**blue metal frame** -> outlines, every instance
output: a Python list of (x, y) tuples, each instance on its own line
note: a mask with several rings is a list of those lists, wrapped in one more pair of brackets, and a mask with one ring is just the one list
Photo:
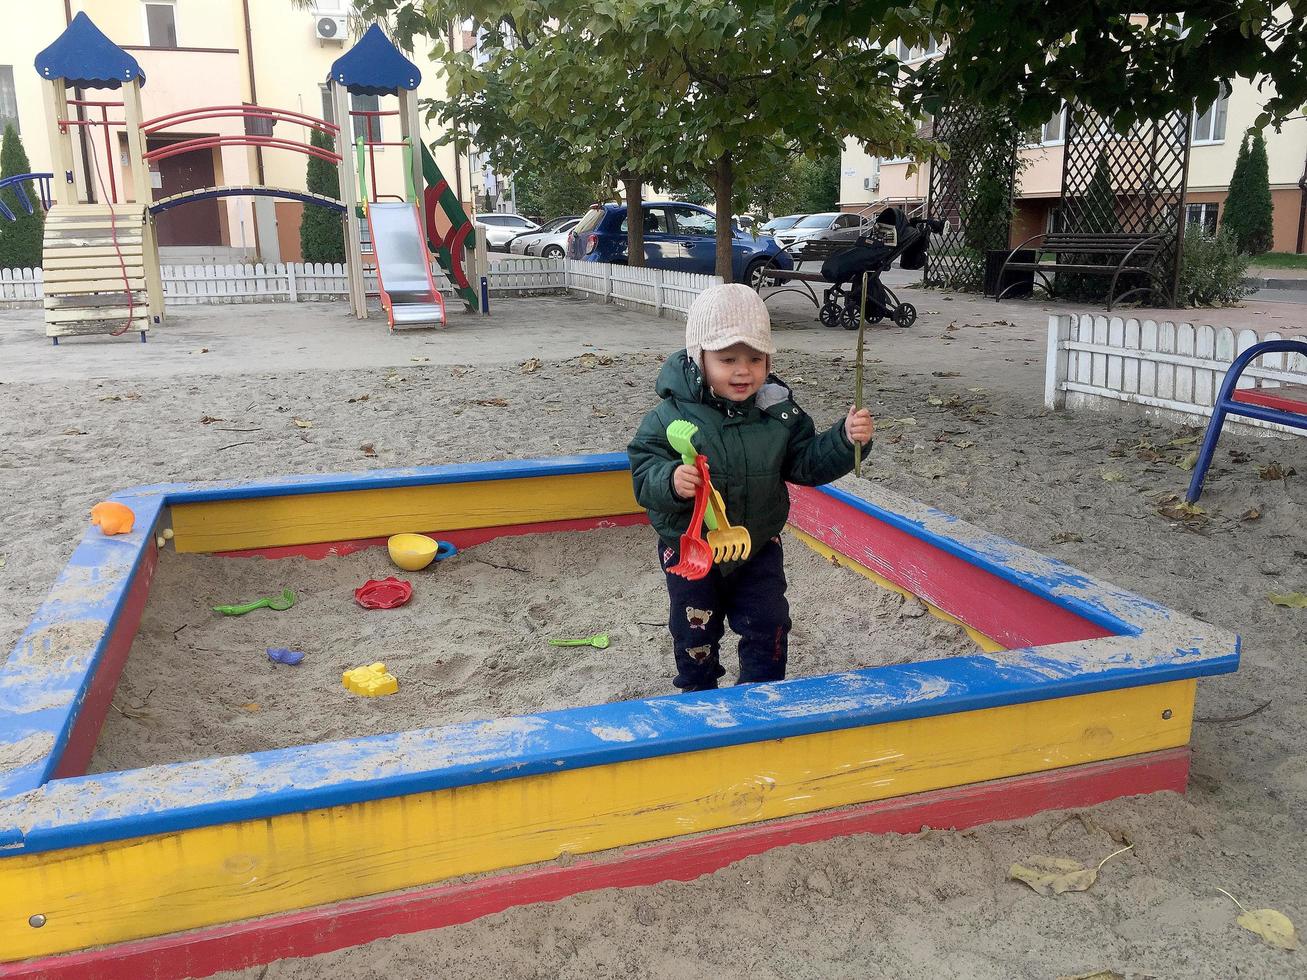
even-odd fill
[(165, 212), (175, 207), (199, 201), (226, 197), (245, 196), (261, 196), (298, 201), (310, 205), (318, 206), (343, 214), (346, 209), (342, 203), (320, 195), (292, 190), (272, 187), (239, 187), (210, 188), (193, 194), (180, 195), (165, 199), (149, 207), (150, 214), (155, 215)]
[(1206, 473), (1210, 465), (1227, 415), (1234, 414), (1266, 422), (1307, 430), (1307, 404), (1304, 405), (1304, 414), (1296, 414), (1277, 409), (1236, 401), (1234, 396), (1240, 376), (1252, 361), (1267, 354), (1282, 352), (1297, 353), (1307, 358), (1307, 343), (1293, 340), (1273, 340), (1255, 344), (1239, 355), (1228, 369), (1215, 402), (1186, 496), (1187, 503), (1195, 503), (1201, 495)]
[[(23, 185), (30, 181), (38, 182), (38, 192), (41, 205), (44, 210), (49, 210), (53, 202), (50, 182), (54, 174), (33, 172), (24, 174), (14, 175), (0, 180), (0, 191), (12, 188), (28, 215), (34, 214), (34, 207), (27, 195)], [(16, 214), (0, 199), (0, 216), (10, 221), (17, 221)]]
[[(69, 779), (51, 779), (114, 625), (169, 504), (616, 471), (629, 467), (625, 454), (605, 454), (209, 485), (173, 484), (142, 487), (113, 496), (136, 511), (137, 523), (132, 533), (109, 538), (90, 528), (0, 673), (0, 743), (36, 739), (50, 748), (41, 759), (0, 772), (0, 853), (29, 853), (568, 769), (1226, 673), (1237, 669), (1240, 643), (1235, 635), (1193, 620), (921, 505), (894, 511), (831, 487), (821, 492), (1097, 623), (1115, 634), (1098, 640), (932, 661), (484, 721)], [(39, 657), (49, 626), (77, 620), (104, 622), (102, 634), (89, 648)]]

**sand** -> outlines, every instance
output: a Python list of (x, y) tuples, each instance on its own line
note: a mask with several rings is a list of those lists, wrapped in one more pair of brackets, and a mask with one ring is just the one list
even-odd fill
[[(458, 927), (245, 972), (247, 978), (547, 977), (862, 978), (1044, 980), (1109, 968), (1129, 977), (1277, 979), (1307, 975), (1307, 953), (1272, 950), (1235, 924), (1237, 909), (1215, 889), (1227, 888), (1250, 907), (1276, 907), (1307, 928), (1307, 773), (1307, 611), (1273, 606), (1268, 592), (1307, 591), (1307, 443), (1227, 433), (1202, 502), (1207, 514), (1187, 525), (1158, 515), (1158, 494), (1182, 493), (1189, 474), (1180, 467), (1195, 432), (1140, 419), (1044, 412), (1041, 403), (1042, 324), (944, 327), (949, 318), (924, 313), (918, 328), (872, 333), (869, 402), (882, 427), (865, 476), (1131, 590), (1240, 633), (1245, 644), (1239, 673), (1200, 681), (1190, 793), (1120, 801), (1089, 811), (1093, 830), (1065, 812), (969, 832), (843, 840), (767, 853), (690, 884), (600, 893), (516, 910)], [(466, 327), (464, 363), (310, 371), (314, 351), (277, 361), (267, 358), (259, 337), (275, 332), (279, 310), (235, 311), (202, 342), (232, 360), (244, 346), (245, 373), (207, 376), (199, 354), (189, 372), (161, 377), (0, 383), (0, 643), (11, 647), (71, 552), (89, 507), (109, 489), (150, 481), (260, 476), (620, 449), (650, 402), (657, 355), (615, 351), (608, 366), (550, 357), (531, 375), (519, 371), (538, 328), (560, 345), (572, 305), (538, 300), (500, 306), (498, 324), (515, 315), (523, 353), (512, 363), (478, 364), (476, 330)], [(799, 333), (779, 330), (777, 366), (820, 422), (843, 415), (851, 392), (851, 335), (842, 353), (795, 353)], [(1010, 863), (1038, 853), (1099, 860), (1118, 846), (1109, 830), (1130, 836), (1137, 848), (1110, 861), (1091, 891), (1049, 900), (1006, 878)], [(640, 319), (653, 345), (671, 347), (669, 325)], [(573, 333), (576, 354), (605, 339), (591, 324)], [(398, 342), (372, 323), (355, 328), (370, 346)], [(70, 344), (48, 354), (92, 359), (88, 344)], [(951, 309), (942, 296), (922, 292), (921, 311)], [(629, 314), (608, 310), (614, 329), (629, 338)]]
[[(133, 768), (673, 693), (667, 598), (651, 528), (644, 526), (495, 539), (414, 574), (395, 569), (383, 547), (334, 558), (235, 559), (164, 552), (133, 647), (91, 765), (91, 771)], [(792, 619), (790, 676), (804, 676), (976, 652), (962, 628), (926, 615), (924, 605), (876, 586), (859, 574), (831, 563), (788, 534), (785, 541)], [(394, 575), (414, 583), (414, 599), (397, 610), (367, 611), (353, 602), (353, 589), (366, 580)], [(380, 659), (401, 682), (397, 695), (365, 699), (342, 689), (341, 671)], [(221, 616), (210, 606), (279, 593), (287, 586), (296, 591), (297, 605), (286, 611), (259, 610), (239, 617)], [(590, 636), (601, 631), (610, 635), (609, 649), (550, 647), (549, 638)], [(269, 646), (306, 652), (299, 666), (273, 665), (265, 654)], [(722, 643), (728, 684), (738, 670), (732, 639)]]

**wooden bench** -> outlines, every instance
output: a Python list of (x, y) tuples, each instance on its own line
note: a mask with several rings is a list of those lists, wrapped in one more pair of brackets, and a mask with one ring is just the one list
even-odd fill
[[(1111, 311), (1113, 303), (1136, 293), (1153, 293), (1171, 306), (1174, 301), (1170, 286), (1156, 268), (1170, 236), (1140, 233), (1112, 232), (1108, 233), (1047, 233), (1031, 237), (1011, 251), (999, 271), (997, 282), (1008, 284), (997, 291), (996, 300), (1000, 301), (1015, 288), (1023, 284), (1020, 280), (1013, 282), (1004, 278), (1007, 271), (1029, 271), (1041, 278), (1050, 297), (1055, 295), (1055, 274), (1060, 273), (1110, 277), (1106, 308)], [(1116, 297), (1117, 284), (1124, 273), (1147, 277), (1148, 285), (1136, 285)], [(1038, 257), (1033, 261), (1020, 260), (1015, 257), (1025, 249), (1033, 249)], [(1101, 262), (1085, 261), (1100, 256)], [(1070, 261), (1057, 261), (1062, 256), (1069, 257)]]
[(803, 242), (803, 248), (795, 251), (787, 251), (798, 269), (804, 263), (816, 262), (821, 263), (831, 256), (854, 246), (857, 241), (856, 237), (846, 239), (808, 239)]
[[(817, 272), (803, 271), (797, 268), (790, 270), (779, 269), (769, 264), (764, 270), (759, 289), (760, 295), (764, 289), (772, 290), (763, 297), (764, 301), (785, 293), (794, 293), (808, 297), (820, 309), (822, 303), (811, 284), (820, 283), (828, 287), (834, 284)], [(798, 284), (792, 286), (786, 283)]]

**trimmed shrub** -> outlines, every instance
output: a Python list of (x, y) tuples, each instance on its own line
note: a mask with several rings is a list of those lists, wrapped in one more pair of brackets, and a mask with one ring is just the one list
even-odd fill
[[(42, 263), (44, 213), (39, 200), (39, 190), (35, 182), (30, 182), (23, 188), (34, 211), (29, 215), (21, 203), (17, 191), (11, 188), (0, 192), (0, 198), (17, 218), (11, 223), (0, 216), (0, 268), (16, 268), (39, 267)], [(0, 178), (31, 172), (31, 166), (17, 131), (12, 125), (6, 125), (0, 147)]]
[(1269, 251), (1273, 244), (1273, 206), (1269, 183), (1269, 168), (1264, 138), (1260, 131), (1254, 133), (1250, 142), (1246, 136), (1241, 146), (1229, 187), (1221, 224), (1223, 230), (1228, 229), (1232, 234), (1239, 250), (1252, 255), (1258, 255)]
[[(343, 223), (339, 214), (324, 207), (306, 204), (302, 213), (300, 227), (300, 238), (303, 261), (319, 263), (341, 263), (345, 258)], [(307, 189), (311, 192), (339, 200), (340, 190), (336, 167), (327, 161), (310, 156), (307, 165)], [(334, 140), (329, 134), (314, 130), (310, 141), (313, 146), (328, 150), (334, 149)]]
[(1195, 224), (1187, 227), (1183, 245), (1183, 258), (1176, 301), (1182, 306), (1224, 306), (1238, 304), (1252, 288), (1244, 283), (1250, 258), (1241, 253), (1231, 231), (1224, 226), (1215, 237), (1204, 235), (1201, 228)]

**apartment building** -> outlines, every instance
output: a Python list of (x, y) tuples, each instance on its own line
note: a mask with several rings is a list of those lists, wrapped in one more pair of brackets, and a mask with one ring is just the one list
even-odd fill
[[(1195, 109), (1191, 123), (1189, 167), (1186, 190), (1186, 219), (1214, 232), (1218, 226), (1243, 134), (1255, 123), (1265, 97), (1250, 80), (1235, 79), (1224, 96), (1213, 105)], [(1018, 150), (1023, 162), (1015, 195), (1011, 245), (1050, 229), (1060, 195), (1066, 132), (1066, 109), (1041, 126), (1037, 141)], [(1266, 140), (1274, 215), (1274, 251), (1307, 252), (1302, 218), (1307, 195), (1303, 182), (1307, 175), (1307, 120), (1300, 115), (1284, 123), (1279, 131), (1269, 127), (1262, 132)], [(926, 160), (913, 169), (911, 160), (876, 157), (850, 139), (842, 152), (840, 205), (843, 210), (858, 212), (882, 204), (916, 206), (928, 198), (931, 164)], [(900, 44), (898, 55), (905, 65), (914, 66), (940, 53), (934, 43), (923, 49)]]
[[(104, 34), (138, 60), (147, 78), (141, 98), (146, 119), (202, 107), (256, 104), (335, 121), (325, 82), (331, 63), (352, 45), (349, 0), (319, 0), (310, 8), (285, 0), (39, 0), (26, 4), (22, 17), (9, 18), (0, 36), (0, 125), (15, 123), (35, 172), (51, 170), (42, 83), (33, 66), (36, 55), (58, 37), (76, 14), (84, 11)], [(189, 203), (159, 215), (159, 238), (165, 259), (184, 260), (260, 258), (264, 261), (299, 261), (300, 202), (262, 197), (231, 197)], [(250, 185), (305, 190), (307, 157), (291, 150), (221, 145), (152, 162), (151, 181), (155, 198), (203, 187)], [(101, 128), (89, 127), (90, 135), (76, 156), (78, 187), (94, 199), (131, 200), (130, 159), (122, 127), (113, 128), (107, 146)], [(172, 139), (240, 134), (259, 121), (234, 118), (180, 124), (149, 140), (149, 150)], [(403, 151), (397, 146), (377, 148), (377, 192), (384, 197), (404, 195)], [(468, 157), (441, 146), (435, 152), (438, 165), (468, 207), (472, 200)], [(443, 77), (421, 49), (409, 56), (422, 73), (419, 97), (443, 96)], [(280, 120), (269, 125), (268, 134), (296, 142), (309, 142), (309, 130)], [(395, 99), (356, 95), (352, 107), (361, 110), (396, 108)], [(398, 139), (398, 118), (380, 117), (373, 132), (383, 140)], [(91, 101), (117, 98), (112, 90), (93, 90), (69, 96)], [(353, 117), (344, 135), (350, 143), (363, 130), (364, 118)], [(422, 133), (428, 144), (440, 134), (432, 127)], [(83, 111), (98, 119), (99, 109), (87, 106)], [(121, 110), (109, 110), (110, 119), (122, 119)]]

